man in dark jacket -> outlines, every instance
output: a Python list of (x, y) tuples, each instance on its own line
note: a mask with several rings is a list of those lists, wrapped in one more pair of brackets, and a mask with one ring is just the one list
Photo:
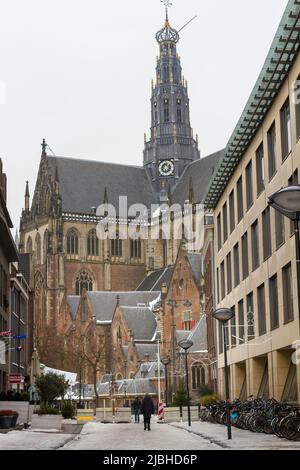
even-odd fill
[(151, 415), (154, 414), (154, 406), (153, 401), (149, 395), (147, 394), (146, 394), (142, 402), (141, 411), (144, 417), (144, 430), (148, 429), (149, 432), (150, 430)]
[(133, 403), (133, 410), (135, 418), (135, 423), (139, 423), (140, 421), (141, 406), (141, 402), (137, 396)]

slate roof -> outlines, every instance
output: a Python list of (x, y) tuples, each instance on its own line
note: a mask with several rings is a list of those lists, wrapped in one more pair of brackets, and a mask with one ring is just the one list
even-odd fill
[[(155, 362), (151, 362), (143, 363), (141, 364), (140, 368), (135, 377), (135, 379), (144, 378), (152, 379), (158, 377), (158, 364), (156, 360)], [(160, 376), (164, 378), (164, 366), (161, 362), (160, 367)]]
[(138, 292), (134, 291), (128, 292), (110, 292), (104, 291), (102, 292), (92, 291), (86, 293), (89, 300), (94, 314), (98, 322), (111, 322), (113, 317), (117, 302), (117, 296), (119, 296), (121, 306), (136, 306), (140, 304), (143, 305), (149, 305), (149, 303), (154, 301), (160, 296), (160, 292)]
[(201, 279), (202, 271), (202, 255), (198, 253), (187, 253), (186, 256), (190, 264), (195, 278), (199, 286), (199, 284)]
[(151, 341), (155, 334), (157, 327), (157, 323), (154, 315), (151, 309), (143, 307), (121, 307), (121, 310), (129, 329), (133, 332), (135, 341)]
[(107, 188), (108, 202), (118, 209), (119, 203), (119, 196), (128, 196), (128, 206), (137, 203), (141, 203), (148, 207), (155, 202), (155, 198), (150, 181), (143, 167), (131, 166), (94, 161), (71, 158), (48, 156), (48, 164), (53, 178), (57, 171), (62, 199), (62, 207), (64, 212), (91, 213), (91, 207), (97, 207), (103, 203), (105, 188)]
[(200, 319), (195, 326), (192, 331), (176, 331), (177, 345), (181, 339), (187, 339), (191, 340), (194, 344), (189, 350), (189, 352), (207, 352), (208, 347), (207, 342), (207, 322), (206, 315), (203, 315)]
[(72, 319), (75, 320), (76, 318), (77, 313), (80, 300), (80, 296), (78, 296), (72, 295), (74, 296), (69, 296), (67, 297), (67, 301), (69, 305), (71, 311)]
[(144, 279), (141, 284), (137, 287), (137, 291), (161, 291), (161, 287), (163, 283), (169, 284), (171, 280), (174, 269), (174, 267), (168, 267), (153, 272)]
[(190, 178), (192, 181), (194, 196), (194, 202), (201, 203), (205, 194), (206, 190), (214, 172), (220, 160), (224, 153), (224, 149), (219, 151), (199, 160), (192, 162), (185, 170), (181, 176), (176, 187), (173, 192), (171, 198), (172, 204), (177, 203), (183, 205), (189, 198), (189, 192)]
[[(115, 381), (116, 389), (116, 393), (114, 394), (124, 395), (125, 391), (125, 383), (126, 385), (126, 390), (127, 396), (131, 395), (144, 395), (147, 393), (153, 395), (157, 395), (156, 389), (154, 385), (150, 379), (137, 379), (133, 379), (123, 380), (119, 380)], [(100, 396), (105, 396), (109, 395), (110, 391), (110, 382), (105, 382), (107, 383), (100, 382), (97, 387), (98, 388), (98, 392)]]
[(135, 345), (138, 353), (139, 359), (143, 361), (145, 358), (145, 354), (149, 353), (149, 360), (151, 361), (156, 359), (157, 355), (157, 345), (155, 344), (148, 344), (138, 343)]
[(177, 344), (181, 341), (181, 340), (186, 339), (189, 337), (190, 333), (190, 331), (186, 330), (177, 330), (175, 334), (175, 336)]
[(189, 338), (194, 343), (190, 350), (190, 352), (207, 352), (208, 347), (207, 342), (207, 320), (206, 315), (203, 315), (197, 323), (195, 327), (191, 332)]

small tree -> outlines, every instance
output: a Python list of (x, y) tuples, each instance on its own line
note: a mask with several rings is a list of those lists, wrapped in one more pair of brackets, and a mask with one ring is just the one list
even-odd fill
[(63, 376), (58, 375), (54, 373), (49, 373), (39, 376), (36, 380), (35, 384), (40, 398), (41, 404), (41, 409), (45, 410), (53, 405), (54, 401), (58, 398), (63, 398), (69, 386), (69, 382), (65, 380)]
[(179, 383), (175, 397), (175, 406), (184, 406), (188, 404), (186, 389), (185, 384), (183, 379), (182, 378), (179, 382)]
[(207, 384), (202, 384), (198, 387), (199, 397), (201, 397), (213, 395), (214, 392), (213, 391)]

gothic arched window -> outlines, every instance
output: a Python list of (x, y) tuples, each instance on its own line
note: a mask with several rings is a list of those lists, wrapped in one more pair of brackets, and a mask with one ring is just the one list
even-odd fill
[(67, 235), (67, 253), (70, 254), (78, 254), (78, 232), (74, 229), (70, 229)]
[(40, 327), (47, 325), (46, 299), (45, 282), (43, 275), (37, 270), (35, 277), (34, 282), (34, 292), (35, 296), (34, 309), (34, 313), (35, 323), (37, 326), (37, 328), (42, 328)]
[(36, 263), (39, 264), (41, 263), (41, 238), (39, 233), (37, 233), (35, 239), (35, 248), (34, 250), (36, 259)]
[(140, 238), (136, 240), (131, 240), (131, 258), (141, 258), (141, 240)]
[(116, 236), (116, 238), (111, 240), (111, 255), (114, 257), (122, 257), (123, 247), (122, 242), (123, 241), (119, 239), (119, 233), (117, 233)]
[(164, 100), (164, 121), (165, 123), (169, 122), (170, 118), (169, 107), (169, 101), (166, 97)]
[(87, 252), (89, 256), (98, 256), (99, 254), (99, 241), (97, 235), (96, 230), (91, 230), (88, 235), (87, 242)]
[(93, 281), (92, 277), (88, 271), (84, 270), (81, 270), (76, 277), (75, 282), (75, 287), (76, 295), (81, 295), (84, 289), (88, 291), (92, 291), (93, 289)]
[(43, 261), (45, 264), (47, 257), (48, 251), (49, 233), (47, 229), (46, 229), (44, 233), (43, 244)]
[(27, 240), (26, 247), (26, 253), (30, 253), (30, 255), (33, 251), (33, 247), (32, 238), (29, 236)]
[(194, 390), (198, 389), (200, 385), (204, 385), (205, 383), (205, 368), (200, 364), (196, 364), (192, 366), (192, 389)]

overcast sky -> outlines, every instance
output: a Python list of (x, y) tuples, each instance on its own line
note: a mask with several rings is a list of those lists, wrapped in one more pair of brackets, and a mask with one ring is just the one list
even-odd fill
[[(164, 23), (164, 10), (159, 0), (0, 0), (0, 82), (6, 83), (6, 104), (0, 104), (0, 152), (8, 178), (8, 205), (13, 221), (17, 226), (22, 207), (26, 178), (29, 182), (32, 196), (41, 153), (40, 144), (44, 136), (57, 156), (68, 156), (136, 165), (142, 165), (143, 133), (149, 131), (151, 79), (155, 77), (156, 56), (159, 50), (154, 36)], [(202, 157), (225, 146), (235, 126), (260, 71), (288, 0), (174, 0), (170, 13), (171, 24), (178, 29), (197, 13), (198, 18), (182, 31), (178, 49), (182, 60), (183, 72), (189, 83), (192, 126), (198, 135)]]

